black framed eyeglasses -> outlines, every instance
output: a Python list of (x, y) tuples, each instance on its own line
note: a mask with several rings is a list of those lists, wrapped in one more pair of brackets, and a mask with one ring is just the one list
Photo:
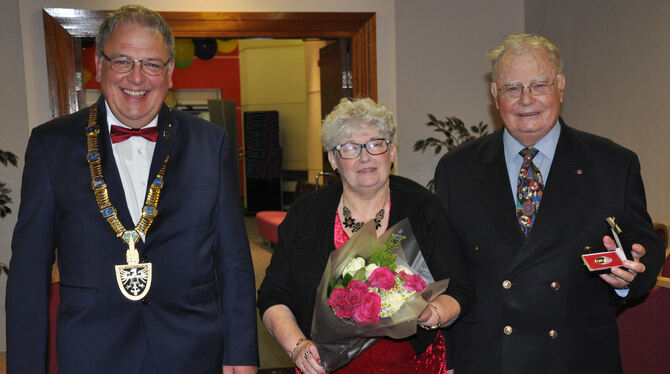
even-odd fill
[(110, 62), (110, 68), (117, 73), (128, 73), (134, 69), (135, 63), (140, 63), (141, 69), (145, 74), (154, 76), (159, 75), (162, 73), (165, 67), (171, 61), (164, 62), (158, 59), (148, 59), (140, 60), (134, 59), (124, 56), (110, 58), (103, 53), (101, 55)]
[(527, 88), (533, 96), (539, 96), (546, 95), (550, 94), (555, 81), (534, 81), (536, 82), (531, 82), (528, 86), (524, 86), (520, 83), (503, 85), (498, 89), (503, 99), (515, 99), (520, 98), (522, 94), (524, 89)]
[(390, 139), (384, 138), (374, 138), (363, 144), (350, 142), (339, 145), (331, 149), (333, 151), (337, 151), (339, 155), (342, 159), (355, 159), (359, 157), (363, 148), (371, 155), (379, 155), (387, 152), (391, 143)]

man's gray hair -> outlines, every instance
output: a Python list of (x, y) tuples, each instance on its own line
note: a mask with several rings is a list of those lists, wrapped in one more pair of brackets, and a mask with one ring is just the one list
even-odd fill
[(361, 125), (365, 124), (378, 131), (382, 137), (393, 140), (396, 132), (396, 125), (393, 118), (393, 115), (384, 105), (375, 103), (371, 98), (363, 98), (351, 100), (343, 97), (340, 102), (323, 121), (322, 126), (321, 134), (323, 149), (328, 152), (338, 145), (338, 141), (353, 135), (353, 133), (359, 130)]
[(508, 51), (517, 51), (527, 49), (542, 49), (548, 53), (557, 69), (557, 73), (562, 73), (563, 67), (558, 47), (555, 44), (545, 37), (537, 35), (522, 33), (511, 34), (506, 37), (501, 44), (487, 53), (487, 57), (490, 62), (490, 67), (491, 79), (495, 82), (499, 62), (503, 55)]
[(114, 31), (119, 24), (132, 23), (142, 26), (154, 32), (162, 37), (168, 49), (170, 60), (174, 60), (175, 54), (175, 43), (172, 31), (167, 23), (160, 14), (156, 12), (139, 5), (126, 5), (109, 14), (102, 23), (96, 36), (96, 49), (98, 56), (102, 57), (104, 45), (107, 39)]

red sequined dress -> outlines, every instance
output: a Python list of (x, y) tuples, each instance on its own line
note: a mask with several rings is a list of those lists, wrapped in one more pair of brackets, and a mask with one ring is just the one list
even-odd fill
[[(414, 349), (408, 340), (395, 340), (388, 338), (381, 339), (346, 365), (332, 374), (360, 374), (364, 373), (387, 374), (405, 374), (409, 373), (416, 374), (443, 374), (447, 372), (446, 359), (446, 343), (443, 335), (438, 333), (432, 344), (421, 354), (417, 356)], [(343, 228), (338, 214), (336, 212), (334, 232), (334, 240), (335, 248), (340, 248), (349, 238)], [(297, 369), (295, 373), (300, 373)]]

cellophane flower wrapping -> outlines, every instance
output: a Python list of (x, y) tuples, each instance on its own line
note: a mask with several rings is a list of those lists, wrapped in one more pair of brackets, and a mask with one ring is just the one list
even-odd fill
[[(412, 231), (409, 219), (405, 218), (385, 232), (381, 237), (377, 238), (374, 221), (370, 221), (338, 249), (331, 254), (316, 292), (316, 300), (311, 329), (311, 339), (317, 347), (321, 360), (321, 364), (326, 372), (331, 372), (345, 365), (372, 345), (381, 337), (388, 337), (396, 339), (406, 338), (416, 333), (418, 318), (429, 302), (433, 300), (447, 289), (449, 280), (445, 279), (435, 282)], [(350, 318), (341, 318), (335, 315), (335, 311), (329, 304), (329, 285), (341, 276), (345, 268), (358, 256), (368, 260), (376, 245), (380, 243), (387, 243), (393, 235), (406, 237), (396, 249), (396, 264), (410, 269), (412, 273), (420, 275), (427, 284), (422, 291), (411, 294), (398, 310), (389, 317), (380, 318), (378, 322), (357, 322)]]

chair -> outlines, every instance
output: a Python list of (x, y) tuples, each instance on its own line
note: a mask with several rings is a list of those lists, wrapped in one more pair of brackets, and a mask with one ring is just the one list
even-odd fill
[[(276, 244), (278, 240), (278, 236), (277, 229), (286, 216), (287, 212), (283, 211), (258, 211), (255, 217), (259, 234), (263, 239), (267, 241), (272, 245)], [(296, 186), (296, 198), (303, 194), (319, 189), (320, 185), (320, 180), (323, 180), (323, 186), (327, 182), (326, 177), (335, 178), (336, 174), (328, 172), (322, 172), (315, 176), (315, 186), (308, 183), (298, 183)]]
[(668, 352), (668, 344), (670, 340), (670, 276), (670, 261), (668, 243), (668, 229), (666, 225), (657, 223), (653, 227), (666, 248), (666, 260), (662, 271), (658, 278), (655, 288), (651, 290), (647, 296), (628, 305), (618, 313), (617, 320), (620, 337), (620, 349), (625, 374), (660, 373), (670, 371), (670, 356)]

